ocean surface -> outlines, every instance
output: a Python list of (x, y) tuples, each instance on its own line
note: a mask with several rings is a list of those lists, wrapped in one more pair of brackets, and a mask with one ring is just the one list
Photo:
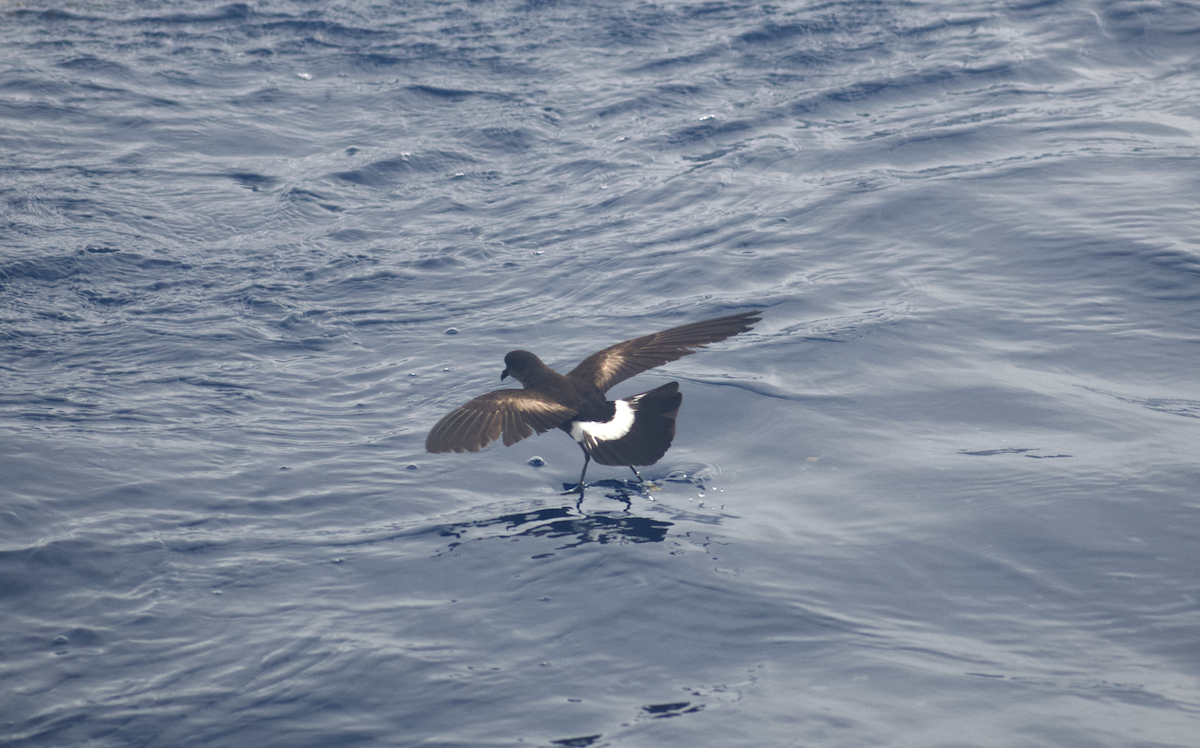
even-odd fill
[[(0, 744), (13, 748), (436, 746), (1195, 748), (1200, 740), (1200, 6), (1196, 1), (735, 2), (709, 1), (179, 2), (0, 1)], [(678, 380), (684, 397), (675, 445), (639, 487), (627, 469), (592, 465), (584, 501), (560, 494), (582, 467), (578, 446), (558, 431), (475, 454), (425, 454), (424, 435), (450, 409), (500, 385), (504, 353), (525, 347), (562, 372), (601, 347), (668, 327), (750, 309), (763, 314), (754, 330), (617, 386), (620, 397)]]

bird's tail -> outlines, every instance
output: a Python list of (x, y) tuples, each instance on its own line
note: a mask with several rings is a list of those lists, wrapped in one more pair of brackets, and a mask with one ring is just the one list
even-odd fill
[(652, 390), (622, 399), (633, 412), (633, 422), (627, 433), (616, 439), (589, 439), (584, 445), (594, 461), (605, 465), (622, 466), (651, 465), (661, 459), (671, 445), (675, 432), (675, 422), (682, 399), (677, 382), (671, 382)]

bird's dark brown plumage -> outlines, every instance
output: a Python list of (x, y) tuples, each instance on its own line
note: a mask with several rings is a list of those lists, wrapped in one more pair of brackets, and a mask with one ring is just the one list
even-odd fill
[(589, 382), (603, 392), (637, 374), (694, 353), (702, 346), (720, 341), (749, 329), (760, 320), (759, 312), (746, 312), (684, 325), (619, 343), (589, 356), (566, 376), (578, 381)]
[(689, 355), (704, 345), (718, 342), (750, 329), (761, 317), (753, 311), (687, 324), (620, 343), (591, 355), (564, 376), (545, 366), (535, 354), (520, 350), (507, 353), (502, 379), (510, 375), (522, 383), (525, 389), (503, 389), (481, 395), (443, 417), (426, 438), (428, 452), (474, 452), (501, 437), (506, 447), (524, 438), (556, 428), (569, 432), (580, 444), (588, 458), (607, 464), (652, 464), (667, 450), (674, 435), (674, 421), (681, 397), (675, 384), (613, 402), (603, 395), (611, 387), (639, 373)]
[(426, 440), (427, 452), (475, 452), (502, 436), (506, 447), (536, 433), (541, 433), (557, 427), (577, 412), (532, 390), (518, 389), (505, 389), (491, 392), (476, 398), (452, 412), (439, 421)]

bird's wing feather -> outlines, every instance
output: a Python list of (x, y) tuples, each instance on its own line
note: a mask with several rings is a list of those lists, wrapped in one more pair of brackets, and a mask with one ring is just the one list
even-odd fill
[(566, 376), (576, 381), (592, 384), (602, 392), (639, 373), (694, 353), (699, 347), (722, 340), (748, 330), (761, 319), (759, 312), (751, 311), (684, 325), (619, 343), (589, 356)]
[(505, 389), (491, 392), (474, 399), (446, 415), (433, 427), (426, 440), (426, 450), (431, 453), (477, 451), (501, 436), (506, 447), (529, 436), (555, 428), (576, 414), (576, 411), (534, 391), (519, 389)]

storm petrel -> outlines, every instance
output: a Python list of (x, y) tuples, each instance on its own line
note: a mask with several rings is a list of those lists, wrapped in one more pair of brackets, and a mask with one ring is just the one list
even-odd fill
[(648, 391), (612, 402), (603, 394), (615, 385), (639, 373), (691, 354), (701, 347), (747, 331), (760, 320), (760, 311), (750, 311), (680, 326), (616, 344), (591, 355), (564, 376), (547, 367), (534, 353), (518, 349), (507, 354), (501, 380), (512, 375), (525, 389), (503, 389), (484, 394), (449, 413), (435, 425), (425, 441), (428, 453), (475, 452), (501, 437), (506, 447), (534, 434), (558, 428), (571, 435), (585, 453), (585, 461), (577, 490), (582, 495), (587, 467), (592, 460), (610, 466), (627, 465), (641, 478), (634, 466), (655, 464), (670, 447), (675, 433), (675, 420), (683, 397), (675, 381)]

